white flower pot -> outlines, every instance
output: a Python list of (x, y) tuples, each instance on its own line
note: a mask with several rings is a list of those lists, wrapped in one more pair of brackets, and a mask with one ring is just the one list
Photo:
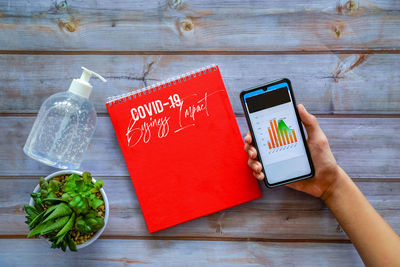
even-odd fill
[[(85, 243), (78, 245), (77, 246), (78, 251), (83, 248), (90, 245), (91, 244), (102, 234), (107, 224), (109, 216), (109, 204), (108, 199), (105, 192), (103, 188), (101, 188), (100, 191), (102, 195), (104, 202), (105, 209), (104, 226), (93, 235), (91, 239), (87, 240)], [(82, 175), (83, 173), (84, 172), (73, 170), (61, 170), (63, 171), (58, 171), (51, 174), (44, 178), (46, 181), (54, 177), (61, 175), (69, 174), (73, 174)], [(35, 188), (33, 192), (34, 193), (36, 193), (40, 191), (40, 185), (38, 184)], [(31, 196), (29, 203), (30, 206), (34, 206), (34, 201), (32, 197)], [(92, 180), (93, 184), (96, 181), (93, 177)], [(44, 238), (49, 244), (51, 244), (51, 242)]]

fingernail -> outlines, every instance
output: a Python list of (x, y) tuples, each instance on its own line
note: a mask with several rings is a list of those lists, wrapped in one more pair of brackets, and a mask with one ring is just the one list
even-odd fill
[(253, 151), (249, 150), (249, 156), (252, 157), (253, 157)]

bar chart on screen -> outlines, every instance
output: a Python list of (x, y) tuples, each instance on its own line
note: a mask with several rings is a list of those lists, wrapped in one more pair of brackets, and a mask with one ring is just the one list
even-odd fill
[(253, 128), (254, 136), (263, 164), (268, 165), (306, 155), (305, 153), (302, 136), (292, 103), (286, 103), (281, 105), (255, 112), (250, 114)]
[(269, 125), (268, 129), (269, 139), (268, 143), (269, 153), (272, 153), (284, 150), (289, 149), (295, 148), (297, 144), (297, 138), (295, 130), (288, 127), (283, 118), (279, 119), (273, 119), (269, 121)]

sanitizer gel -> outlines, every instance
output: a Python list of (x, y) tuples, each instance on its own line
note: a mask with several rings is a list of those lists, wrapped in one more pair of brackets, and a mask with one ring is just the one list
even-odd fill
[(83, 67), (83, 72), (80, 79), (73, 79), (68, 91), (55, 94), (51, 96), (43, 103), (24, 147), (25, 154), (34, 159), (51, 166), (63, 169), (75, 169), (79, 168), (88, 145), (95, 130), (96, 122), (96, 112), (93, 105), (88, 99), (93, 88), (88, 82), (93, 74), (105, 82), (107, 81), (98, 74)]

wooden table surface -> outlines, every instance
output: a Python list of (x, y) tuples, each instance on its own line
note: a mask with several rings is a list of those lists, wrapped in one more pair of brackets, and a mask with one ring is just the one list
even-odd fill
[[(104, 104), (107, 96), (124, 93), (212, 63), (218, 63), (243, 135), (247, 130), (238, 95), (242, 89), (277, 78), (287, 77), (292, 80), (297, 99), (318, 117), (322, 128), (327, 135), (338, 162), (354, 180), (371, 203), (396, 231), (400, 233), (400, 0), (365, 0), (353, 1), (331, 0), (242, 1), (182, 0), (113, 0), (62, 1), (58, 0), (14, 1), (0, 0), (0, 266), (43, 265), (75, 265), (118, 266), (122, 265), (199, 266), (210, 264), (221, 266), (362, 266), (362, 262), (348, 238), (324, 204), (319, 200), (284, 187), (268, 190), (262, 186), (263, 198), (150, 235), (145, 226), (141, 211)], [(109, 83), (93, 81), (94, 89), (91, 98), (98, 113), (97, 129), (81, 169), (91, 171), (95, 177), (103, 179), (110, 202), (110, 220), (104, 233), (94, 244), (76, 253), (65, 253), (47, 248), (47, 244), (39, 239), (25, 239), (27, 232), (23, 209), (40, 177), (56, 171), (25, 156), (22, 149), (41, 104), (50, 94), (67, 90), (72, 79), (80, 76), (80, 66), (85, 66), (105, 76)]]

